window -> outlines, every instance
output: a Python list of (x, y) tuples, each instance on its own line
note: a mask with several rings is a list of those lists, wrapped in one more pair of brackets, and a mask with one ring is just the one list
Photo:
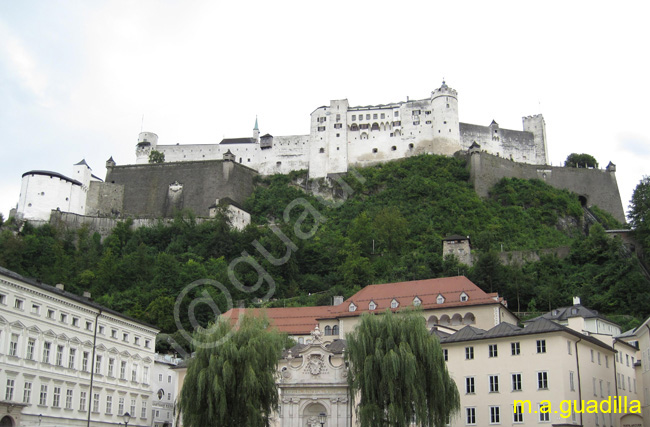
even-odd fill
[(465, 350), (465, 356), (466, 360), (470, 360), (474, 359), (474, 352), (473, 347), (466, 347)]
[(86, 330), (92, 331), (92, 322), (90, 321), (86, 321)]
[(24, 385), (23, 399), (23, 403), (28, 404), (30, 404), (31, 397), (32, 383), (30, 382), (25, 382)]
[(88, 361), (89, 363), (89, 352), (83, 352), (82, 367), (82, 371), (87, 372), (89, 372)]
[(92, 412), (98, 413), (99, 412), (100, 398), (100, 394), (98, 393), (94, 393), (93, 396), (93, 403)]
[(69, 359), (68, 368), (70, 369), (74, 369), (76, 350), (77, 349), (71, 348), (69, 351)]
[(489, 345), (489, 357), (492, 358), (497, 357), (498, 355), (498, 351), (497, 344), (493, 344)]
[(15, 380), (13, 379), (7, 379), (6, 389), (5, 398), (6, 401), (13, 401), (14, 387)]
[(107, 414), (111, 414), (112, 412), (112, 397), (111, 395), (107, 395), (106, 398), (106, 409), (105, 413)]
[(352, 115), (351, 118), (352, 121), (356, 121), (356, 115)]
[(56, 408), (60, 407), (61, 388), (59, 387), (54, 387), (53, 396), (53, 401), (52, 406)]
[(0, 294), (0, 304), (5, 305), (6, 303), (6, 295), (4, 294)]
[(172, 377), (171, 375), (168, 375), (168, 383), (171, 383)]
[(31, 313), (34, 314), (38, 315), (40, 312), (40, 306), (36, 304), (32, 304), (32, 306)]
[(136, 382), (137, 380), (137, 373), (138, 367), (135, 363), (132, 367), (132, 372), (131, 381)]
[(419, 110), (412, 110), (412, 115), (415, 116), (420, 115), (421, 111)]
[(466, 424), (471, 425), (477, 424), (476, 423), (476, 408), (472, 407), (470, 408), (466, 408)]
[(128, 333), (123, 333), (123, 342), (128, 342)]
[(56, 365), (59, 366), (63, 366), (63, 355), (64, 347), (63, 345), (59, 345), (57, 346), (56, 361)]
[(491, 393), (495, 393), (499, 392), (499, 379), (498, 375), (490, 375), (489, 378), (489, 392)]
[(523, 423), (523, 412), (522, 405), (518, 404), (514, 407), (513, 412), (513, 423)]
[(108, 375), (109, 377), (113, 377), (114, 375), (114, 371), (115, 359), (113, 358), (109, 358), (108, 367)]
[(522, 374), (520, 373), (515, 373), (517, 374), (512, 374), (512, 391), (521, 391), (522, 389)]
[(570, 391), (575, 391), (574, 377), (574, 373), (575, 372), (571, 371), (569, 373), (569, 379)]
[(520, 343), (518, 342), (512, 342), (511, 345), (511, 355), (515, 356), (516, 355), (520, 355)]
[(66, 394), (66, 403), (65, 408), (68, 409), (72, 409), (73, 399), (73, 390), (71, 389), (67, 389)]
[(413, 124), (414, 125), (419, 125), (420, 123), (419, 119), (418, 121), (414, 121)]
[(550, 406), (549, 406), (538, 404), (539, 421), (542, 422), (549, 422), (550, 420)]
[(377, 148), (373, 148), (372, 151), (373, 153), (377, 153), (378, 151), (378, 149)]
[(81, 391), (80, 394), (79, 407), (79, 411), (85, 411), (86, 409), (86, 400), (87, 392), (85, 391)]
[(443, 304), (445, 302), (445, 298), (441, 295), (440, 294), (438, 295), (436, 300), (437, 304)]
[(605, 362), (606, 368), (610, 368), (609, 367), (608, 355), (605, 355)]
[(149, 340), (145, 340), (145, 348), (150, 348), (150, 343), (152, 342)]
[(366, 120), (370, 120), (370, 114), (366, 114)]
[(597, 356), (598, 365), (601, 365), (601, 353), (599, 352), (598, 351)]
[(143, 400), (142, 402), (141, 411), (141, 418), (147, 418), (147, 402)]
[(328, 325), (327, 325), (324, 330), (325, 336), (331, 336), (331, 327)]
[(572, 344), (570, 340), (567, 340), (567, 350), (569, 355), (573, 354), (572, 353), (572, 347), (571, 343)]
[(12, 332), (11, 337), (9, 349), (9, 355), (14, 357), (17, 356), (17, 351), (19, 335)]
[(545, 339), (541, 339), (543, 340), (537, 340), (536, 345), (537, 349), (537, 353), (546, 353), (546, 344)]
[(163, 375), (161, 374), (159, 374), (159, 382), (162, 382), (163, 380)]
[(26, 359), (30, 360), (34, 360), (34, 356), (35, 344), (36, 342), (34, 338), (29, 338), (28, 340), (26, 356)]
[(103, 325), (99, 325), (98, 328), (98, 333), (102, 335), (104, 335), (105, 331), (105, 327)]
[(369, 304), (369, 310), (375, 310), (377, 307), (376, 303), (373, 301), (372, 300)]
[(42, 362), (45, 363), (49, 363), (49, 358), (50, 354), (51, 344), (50, 342), (44, 342), (43, 353)]
[(629, 361), (629, 354), (626, 354), (626, 365), (629, 367), (630, 366)]
[(65, 323), (67, 323), (67, 314), (63, 313), (61, 313), (60, 316), (60, 322)]
[(101, 368), (102, 356), (100, 355), (96, 355), (95, 368), (95, 374), (101, 374)]
[(341, 129), (342, 127), (342, 123), (335, 123), (334, 126), (335, 129)]
[(125, 398), (123, 397), (119, 397), (118, 402), (118, 416), (122, 416), (124, 414), (124, 410)]
[(14, 306), (16, 309), (23, 310), (24, 301), (20, 299), (15, 299), (15, 303)]
[(332, 335), (334, 335), (338, 336), (339, 334), (339, 327), (338, 325), (334, 325), (332, 328)]
[(413, 305), (417, 307), (420, 306), (422, 302), (420, 298), (416, 296), (413, 301)]
[(320, 132), (325, 131), (326, 129), (326, 127), (324, 126), (318, 126), (317, 130)]
[(136, 345), (140, 345), (140, 338), (138, 337), (134, 337), (134, 344)]
[(443, 356), (445, 361), (448, 361), (448, 349), (443, 349)]
[(79, 318), (75, 317), (73, 317), (72, 320), (72, 326), (78, 327), (79, 325)]
[(143, 368), (143, 378), (142, 382), (145, 384), (148, 384), (149, 380), (148, 382), (149, 367), (145, 366)]
[(490, 424), (499, 424), (500, 422), (500, 407), (498, 406), (491, 406), (490, 409)]
[(548, 389), (548, 373), (545, 371), (541, 371), (543, 372), (538, 372), (538, 389)]
[(136, 399), (131, 399), (130, 414), (135, 414), (136, 412)]
[(117, 339), (117, 335), (118, 331), (116, 329), (112, 329), (111, 332), (111, 338)]
[(394, 117), (399, 117), (399, 111), (394, 111)]
[(391, 302), (391, 308), (395, 309), (396, 308), (399, 306), (399, 302), (395, 299), (394, 298)]
[(352, 312), (356, 311), (357, 308), (355, 304), (354, 303), (350, 303), (349, 307), (349, 311)]
[(599, 384), (600, 396), (603, 397), (604, 397), (603, 382), (603, 380), (599, 380)]
[(460, 296), (460, 300), (461, 302), (465, 302), (468, 301), (469, 297), (468, 296), (465, 292), (462, 292)]
[(120, 370), (120, 379), (124, 380), (126, 378), (125, 374), (127, 361), (121, 361)]
[(47, 392), (48, 386), (46, 385), (41, 385), (39, 401), (39, 405), (44, 406), (47, 404)]
[(473, 377), (466, 377), (466, 394), (474, 394), (475, 392), (475, 378)]
[(167, 400), (170, 401), (171, 401), (171, 393), (168, 393), (167, 396)]
[(593, 348), (592, 350), (590, 350), (591, 360), (592, 364), (594, 361), (594, 353)]

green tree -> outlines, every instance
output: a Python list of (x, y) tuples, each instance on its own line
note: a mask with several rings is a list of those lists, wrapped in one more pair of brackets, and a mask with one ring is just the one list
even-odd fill
[(598, 163), (594, 157), (590, 155), (585, 153), (579, 154), (575, 153), (571, 153), (565, 161), (565, 167), (590, 168), (598, 168)]
[(346, 357), (350, 364), (348, 380), (352, 396), (359, 396), (360, 400), (357, 409), (361, 427), (392, 426), (396, 427), (409, 426), (414, 416), (420, 426), (444, 426), (448, 418), (460, 409), (459, 394), (455, 383), (449, 375), (438, 339), (427, 330), (424, 318), (416, 311), (407, 311), (394, 314), (387, 310), (382, 316), (363, 314), (360, 323), (352, 333), (346, 335), (348, 349)]
[(278, 406), (278, 395), (275, 378), (277, 364), (287, 337), (273, 330), (268, 330), (268, 318), (244, 315), (237, 329), (233, 327), (229, 320), (219, 320), (207, 330), (195, 332), (195, 339), (199, 344), (194, 358), (190, 360), (180, 397), (180, 403), (184, 425), (188, 427), (219, 426), (247, 426), (251, 427), (268, 426), (270, 414)]
[(644, 176), (635, 189), (633, 193), (629, 208), (628, 215), (629, 223), (633, 229), (637, 240), (644, 248), (645, 259), (648, 259), (647, 255), (650, 253), (650, 176)]
[(149, 160), (148, 161), (150, 164), (163, 163), (165, 162), (165, 154), (156, 150), (152, 150), (149, 156)]

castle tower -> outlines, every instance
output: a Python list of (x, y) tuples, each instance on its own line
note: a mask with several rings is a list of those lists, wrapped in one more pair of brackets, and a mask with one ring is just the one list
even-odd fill
[(535, 150), (536, 154), (535, 155), (534, 164), (548, 164), (548, 156), (546, 136), (545, 123), (542, 114), (528, 116), (522, 118), (524, 131), (532, 132), (534, 136)]
[(138, 142), (136, 145), (136, 164), (144, 164), (148, 163), (149, 157), (152, 150), (156, 150), (157, 146), (158, 137), (155, 133), (149, 132), (141, 132), (138, 138)]
[(106, 168), (111, 168), (117, 165), (116, 164), (116, 163), (112, 157), (112, 155), (106, 162)]
[(255, 125), (253, 131), (253, 137), (258, 143), (260, 139), (260, 132), (258, 126), (258, 120), (256, 115)]
[(431, 99), (434, 145), (440, 154), (450, 155), (460, 149), (460, 138), (457, 91), (447, 86), (446, 82), (443, 80), (441, 87), (433, 91), (431, 95)]
[(329, 107), (325, 106), (317, 109), (311, 114), (311, 123), (309, 153), (309, 177), (323, 177), (335, 173), (345, 173), (348, 169), (347, 125), (349, 104), (347, 99), (341, 100), (331, 100)]

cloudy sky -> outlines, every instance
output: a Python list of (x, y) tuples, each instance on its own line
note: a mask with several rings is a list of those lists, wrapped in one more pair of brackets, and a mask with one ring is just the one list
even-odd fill
[(486, 125), (494, 119), (504, 128), (521, 129), (521, 116), (542, 113), (546, 119), (550, 163), (559, 166), (570, 152), (592, 153), (603, 167), (613, 160), (625, 210), (633, 190), (644, 174), (650, 174), (650, 115), (649, 2), (547, 1), (534, 2), (468, 1), (258, 1), (138, 0), (118, 1), (0, 0), (0, 210), (5, 216), (17, 204), (22, 173), (38, 168), (71, 175), (72, 165), (85, 157), (96, 176), (105, 177), (105, 161), (112, 155), (118, 164), (134, 163), (138, 132), (142, 129), (157, 133), (161, 144), (216, 143), (223, 137), (249, 136), (257, 114), (261, 132), (282, 135), (309, 133), (309, 112), (333, 99), (347, 98), (353, 106), (427, 97), (444, 79), (459, 93), (460, 121)]

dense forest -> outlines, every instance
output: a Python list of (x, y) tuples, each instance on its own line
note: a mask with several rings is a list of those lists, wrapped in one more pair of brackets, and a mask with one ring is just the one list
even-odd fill
[[(105, 239), (84, 229), (69, 233), (46, 225), (36, 229), (28, 224), (19, 227), (10, 217), (0, 228), (0, 266), (53, 285), (62, 282), (70, 292), (90, 291), (96, 302), (160, 327), (164, 333), (173, 334), (179, 329), (173, 313), (177, 298), (180, 323), (189, 328), (188, 310), (194, 309), (199, 324), (206, 324), (217, 310), (223, 311), (235, 304), (275, 306), (330, 305), (334, 295), (349, 296), (367, 284), (464, 275), (488, 292), (498, 292), (508, 300), (510, 309), (519, 312), (539, 312), (570, 304), (572, 295), (580, 295), (583, 304), (609, 315), (626, 329), (650, 313), (650, 282), (643, 276), (636, 257), (626, 250), (619, 239), (607, 236), (605, 229), (624, 227), (597, 206), (591, 210), (600, 222), (586, 225), (583, 209), (576, 195), (535, 180), (504, 179), (492, 188), (489, 199), (479, 199), (468, 182), (469, 174), (464, 159), (425, 155), (360, 169), (334, 180), (331, 188), (323, 181), (309, 181), (305, 172), (259, 178), (255, 191), (243, 207), (252, 214), (252, 224), (241, 231), (231, 228), (223, 211), (212, 220), (198, 220), (187, 212), (179, 212), (171, 223), (160, 222), (152, 227), (133, 229), (129, 220), (122, 222)], [(470, 236), (476, 263), (470, 268), (442, 255), (442, 238), (452, 234)], [(529, 250), (569, 247), (569, 255), (563, 258), (543, 254), (539, 261), (516, 265), (503, 265), (498, 252)], [(199, 279), (211, 279), (221, 285), (206, 281), (190, 289), (186, 286)]]

